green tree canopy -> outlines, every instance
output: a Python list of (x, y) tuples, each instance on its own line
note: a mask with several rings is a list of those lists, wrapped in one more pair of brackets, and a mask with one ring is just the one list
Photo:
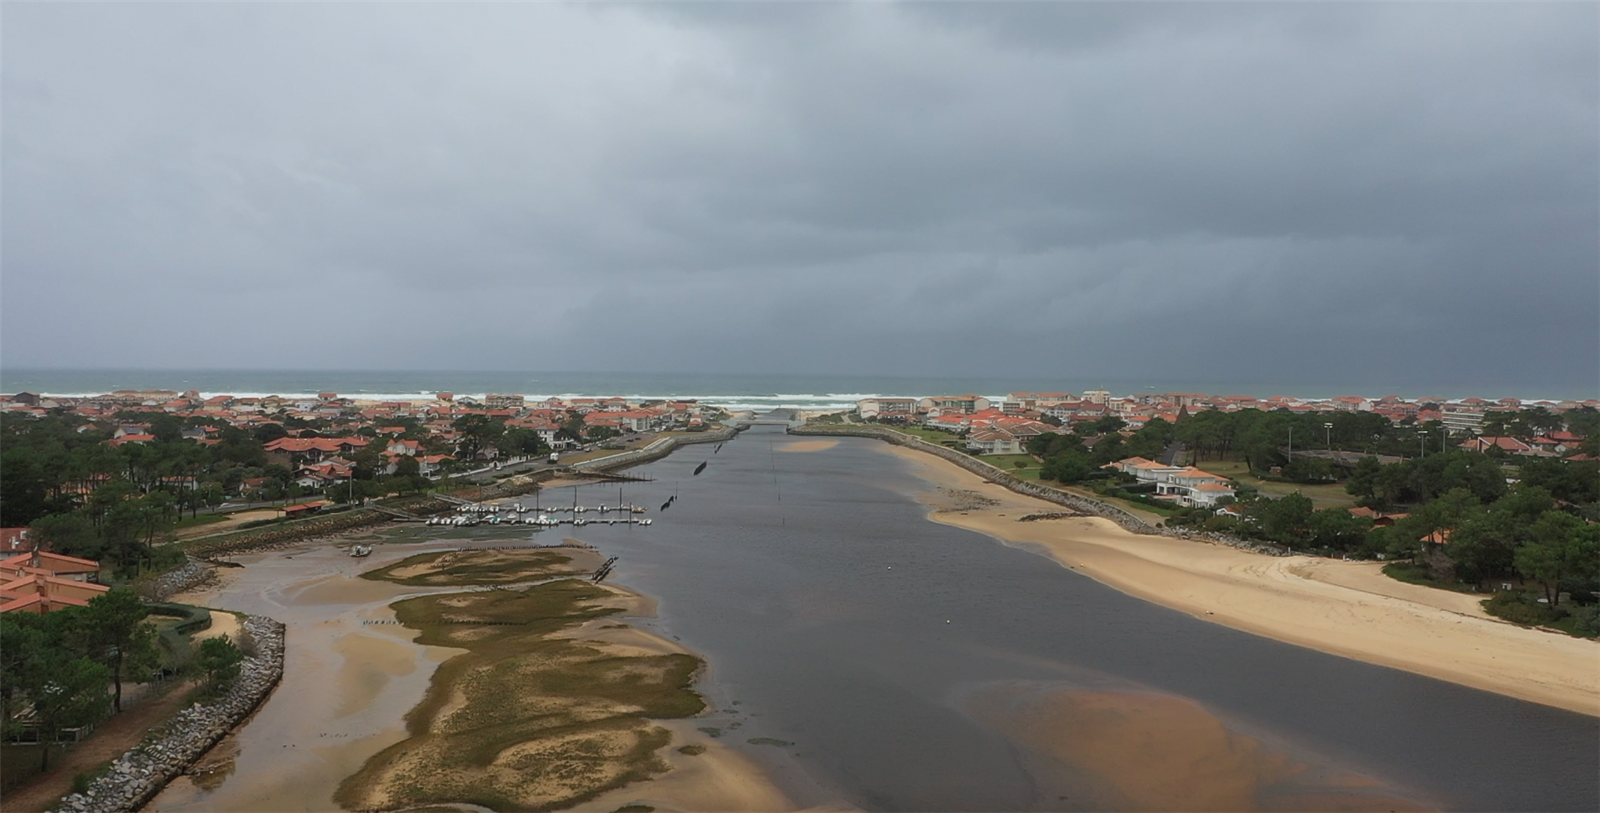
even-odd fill
[[(39, 726), (41, 743), (54, 743), (63, 730), (92, 724), (103, 718), (111, 698), (104, 693), (109, 671), (106, 667), (89, 659), (71, 657), (61, 649), (52, 649), (45, 657), (37, 670), (28, 672), (22, 689), (32, 703), (35, 719)], [(41, 748), (41, 771), (48, 769), (50, 748)]]
[(78, 617), (77, 636), (88, 657), (105, 666), (112, 678), (114, 689), (114, 710), (121, 712), (122, 684), (125, 678), (141, 679), (158, 663), (159, 655), (155, 642), (155, 630), (145, 622), (150, 610), (132, 590), (116, 588), (92, 599)]
[(1307, 537), (1313, 512), (1313, 502), (1298, 491), (1278, 499), (1266, 501), (1259, 512), (1259, 521), (1262, 529), (1269, 539), (1291, 547)]
[(218, 686), (225, 684), (238, 675), (245, 653), (227, 637), (217, 636), (203, 640), (196, 655), (195, 665), (205, 673), (209, 682)]
[(1558, 606), (1560, 599), (1560, 581), (1566, 577), (1592, 578), (1600, 566), (1600, 527), (1558, 510), (1550, 510), (1543, 513), (1532, 527), (1529, 541), (1517, 548), (1514, 559), (1516, 569), (1525, 576), (1539, 582), (1552, 609)]

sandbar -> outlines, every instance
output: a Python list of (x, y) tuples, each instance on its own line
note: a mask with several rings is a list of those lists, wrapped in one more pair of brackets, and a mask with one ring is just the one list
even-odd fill
[(838, 440), (806, 440), (790, 442), (776, 447), (776, 451), (787, 452), (815, 452), (830, 449), (838, 445)]
[(934, 456), (882, 443), (878, 448), (911, 463), (920, 477), (936, 487), (976, 493), (994, 502), (990, 505), (969, 504), (959, 511), (942, 510), (938, 488), (922, 496), (931, 519), (1044, 553), (1059, 563), (1124, 592), (1232, 628), (1329, 653), (1589, 715), (1600, 716), (1600, 643), (1519, 626), (1487, 617), (1470, 596), (1401, 583), (1383, 576), (1375, 563), (1342, 562), (1306, 556), (1273, 557), (1216, 544), (1135, 534), (1099, 517), (1017, 522), (1023, 515), (1061, 510), (1052, 503), (1022, 496)]
[[(459, 646), (461, 654), (446, 661), (433, 676), (428, 694), (406, 717), (409, 737), (378, 753), (342, 784), (336, 798), (345, 806), (359, 809), (433, 805), (442, 809), (476, 804), (499, 808), (613, 810), (631, 805), (661, 810), (792, 810), (794, 805), (754, 763), (695, 728), (694, 721), (706, 704), (689, 688), (705, 659), (676, 643), (626, 623), (625, 618), (654, 616), (657, 603), (651, 598), (619, 586), (561, 577), (600, 564), (599, 556), (587, 548), (512, 551), (468, 550), (418, 554), (362, 574), (376, 585), (386, 582), (475, 588), (467, 592), (435, 592), (391, 605), (404, 629), (420, 631), (417, 641)], [(341, 675), (347, 682), (380, 684), (409, 665), (398, 661)]]
[(1427, 805), (1404, 798), (1371, 777), (1311, 762), (1237, 730), (1190, 699), (1159, 694), (1087, 690), (1017, 683), (985, 686), (965, 697), (962, 708), (980, 722), (1004, 734), (1018, 748), (1040, 795), (1072, 801), (1078, 809), (1141, 811), (1402, 811), (1427, 810)]

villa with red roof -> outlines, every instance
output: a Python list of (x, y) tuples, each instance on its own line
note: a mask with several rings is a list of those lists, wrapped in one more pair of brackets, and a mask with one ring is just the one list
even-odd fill
[(1214, 507), (1220, 499), (1236, 497), (1236, 491), (1226, 478), (1190, 466), (1169, 466), (1142, 458), (1135, 457), (1114, 462), (1106, 466), (1132, 475), (1142, 482), (1152, 482), (1156, 484), (1157, 496), (1172, 499), (1182, 505), (1194, 507)]
[(0, 560), (0, 612), (29, 612), (42, 614), (73, 606), (84, 606), (95, 597), (108, 591), (109, 587), (97, 583), (99, 562), (35, 550)]
[(283, 437), (265, 444), (264, 449), (269, 455), (302, 455), (308, 462), (317, 462), (330, 455), (353, 452), (367, 445), (367, 440), (359, 437), (327, 438), (299, 438)]

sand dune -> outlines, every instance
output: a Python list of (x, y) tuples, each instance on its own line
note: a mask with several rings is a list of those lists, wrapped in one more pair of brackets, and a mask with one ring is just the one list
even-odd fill
[[(976, 492), (995, 501), (995, 505), (959, 511), (933, 510), (929, 515), (936, 521), (984, 533), (1008, 543), (1035, 543), (1060, 563), (1125, 592), (1230, 627), (1314, 649), (1590, 715), (1600, 716), (1600, 643), (1521, 627), (1486, 617), (1472, 597), (1396, 582), (1380, 574), (1374, 564), (1334, 561), (1310, 557), (1269, 557), (1219, 545), (1133, 534), (1104, 519), (1090, 518), (1016, 522), (1024, 514), (1056, 510), (1056, 506), (1017, 494), (930, 455), (884, 444), (879, 448), (913, 463), (919, 475), (936, 487)], [(935, 487), (923, 499), (933, 509), (941, 504)]]

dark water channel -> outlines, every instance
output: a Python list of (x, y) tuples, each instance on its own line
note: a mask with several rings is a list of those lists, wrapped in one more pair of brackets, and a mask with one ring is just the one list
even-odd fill
[[(632, 472), (657, 479), (625, 488), (628, 500), (651, 506), (652, 528), (585, 528), (582, 537), (621, 557), (615, 579), (660, 599), (657, 630), (706, 655), (712, 666), (706, 684), (725, 738), (768, 765), (780, 783), (804, 804), (843, 802), (875, 810), (995, 810), (1171, 807), (1176, 797), (1191, 807), (1310, 809), (1386, 807), (1388, 800), (1456, 810), (1600, 810), (1600, 720), (1276, 642), (1208, 623), (1122, 594), (1027, 551), (930, 521), (911, 495), (928, 487), (874, 441), (847, 439), (822, 452), (784, 452), (781, 428), (757, 426), (721, 449), (696, 445)], [(589, 486), (580, 493), (585, 503), (616, 499), (616, 486)], [(1203, 790), (1157, 788), (1181, 773)], [(791, 745), (746, 745), (749, 738), (771, 738)], [(1045, 735), (1061, 744), (1054, 753), (1038, 745)], [(679, 497), (668, 511), (654, 509), (675, 492)]]

